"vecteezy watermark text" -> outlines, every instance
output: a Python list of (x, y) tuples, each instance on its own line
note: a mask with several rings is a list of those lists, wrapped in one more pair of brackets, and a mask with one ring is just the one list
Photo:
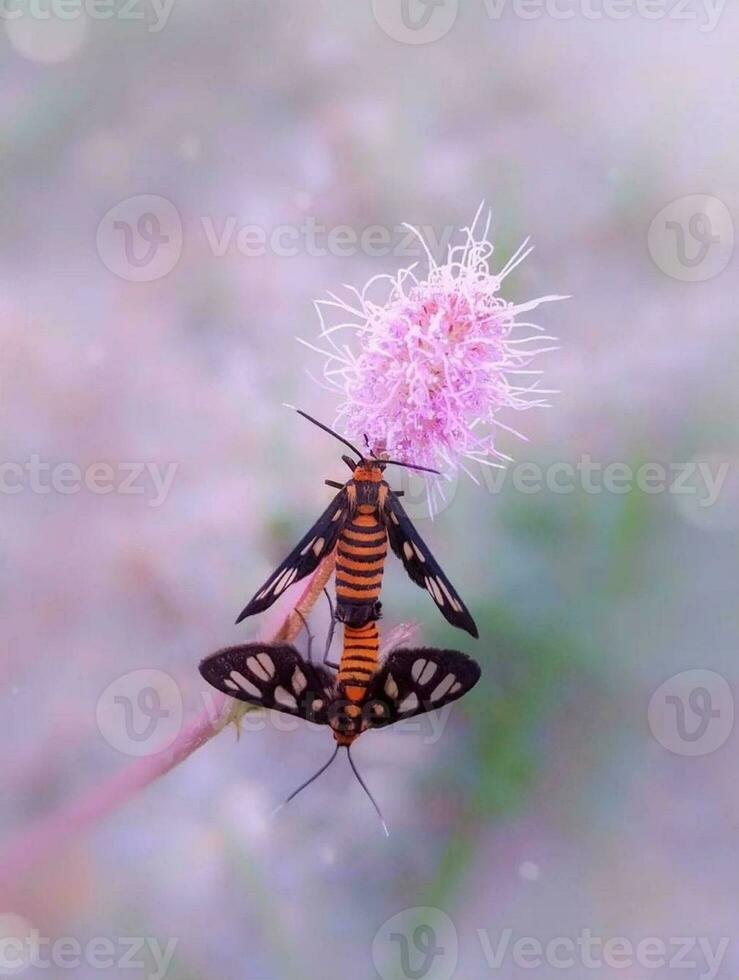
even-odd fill
[(166, 27), (176, 0), (0, 0), (0, 21), (15, 21), (22, 17), (42, 22), (52, 20), (72, 21), (84, 16), (92, 20), (146, 21), (148, 33), (158, 33)]
[(59, 970), (78, 970), (83, 966), (95, 970), (137, 970), (147, 980), (164, 980), (172, 963), (178, 940), (170, 937), (165, 944), (153, 937), (94, 937), (83, 943), (75, 937), (61, 937), (53, 940), (42, 936), (36, 928), (13, 929), (10, 935), (2, 928), (4, 920), (23, 921), (14, 916), (0, 916), (0, 975), (18, 974), (31, 968), (47, 970), (53, 967)]
[(147, 497), (148, 506), (157, 507), (164, 503), (172, 487), (178, 467), (177, 463), (171, 462), (164, 464), (152, 462), (120, 462), (94, 461), (83, 467), (73, 461), (45, 461), (37, 454), (33, 454), (27, 461), (0, 461), (0, 494), (13, 495), (25, 492), (43, 495), (54, 493), (72, 495), (85, 491), (98, 495), (138, 495)]
[[(620, 461), (595, 460), (590, 454), (584, 454), (575, 460), (541, 463), (534, 461), (515, 461), (504, 466), (480, 465), (475, 478), (492, 494), (515, 492), (529, 497), (544, 494), (628, 495), (633, 493), (652, 496), (665, 495), (685, 500), (692, 498), (700, 513), (709, 513), (723, 493), (728, 476), (736, 477), (737, 462), (730, 458), (710, 457), (667, 463), (651, 461), (635, 465)], [(397, 488), (404, 491), (404, 506), (413, 520), (427, 517), (427, 486), (424, 479), (410, 470), (403, 470), (396, 476)], [(454, 501), (460, 478), (454, 475), (441, 484), (441, 492), (436, 502), (437, 513), (446, 510)], [(731, 483), (728, 494), (735, 492)]]
[(132, 282), (151, 282), (166, 276), (178, 265), (186, 240), (202, 240), (216, 260), (231, 256), (292, 258), (296, 256), (345, 258), (360, 254), (372, 257), (420, 258), (426, 252), (420, 236), (434, 255), (445, 254), (455, 232), (454, 225), (438, 228), (422, 225), (415, 231), (403, 225), (332, 225), (322, 222), (314, 215), (306, 214), (296, 223), (261, 224), (237, 214), (210, 215), (202, 214), (185, 229), (181, 215), (173, 203), (162, 196), (146, 194), (126, 198), (109, 209), (99, 222), (96, 234), (97, 251), (104, 265), (119, 278)]
[[(524, 21), (534, 21), (547, 18), (553, 21), (569, 22), (579, 20), (595, 22), (615, 22), (636, 19), (652, 22), (695, 22), (702, 33), (711, 32), (717, 27), (726, 5), (726, 0), (482, 0), (482, 6), (489, 20), (497, 22), (508, 16)], [(387, 36), (401, 43), (412, 45), (430, 44), (442, 39), (452, 30), (461, 7), (461, 0), (371, 0), (372, 10), (377, 23)]]
[(646, 462), (636, 467), (624, 462), (605, 462), (596, 460), (588, 454), (584, 454), (575, 462), (560, 461), (544, 465), (531, 461), (518, 462), (504, 469), (484, 467), (483, 479), (489, 491), (495, 493), (500, 492), (509, 479), (517, 492), (527, 495), (542, 493), (569, 494), (579, 490), (590, 495), (610, 494), (624, 495), (637, 491), (648, 495), (667, 494), (690, 494), (699, 496), (699, 506), (707, 508), (713, 506), (718, 499), (731, 466), (728, 461), (711, 462), (704, 460), (668, 463)]
[(359, 253), (372, 257), (418, 257), (424, 253), (419, 234), (434, 254), (444, 254), (455, 232), (453, 226), (445, 226), (438, 232), (431, 226), (420, 226), (417, 233), (405, 226), (368, 225), (360, 228), (349, 225), (328, 226), (309, 214), (298, 224), (280, 224), (270, 228), (257, 224), (240, 222), (237, 215), (229, 215), (219, 221), (208, 215), (200, 217), (202, 229), (214, 257), (219, 258), (234, 250), (245, 257), (261, 257), (268, 254), (287, 258), (302, 255), (313, 257), (349, 257)]
[(721, 18), (727, 0), (482, 0), (488, 16), (491, 20), (499, 20), (508, 13), (522, 20), (537, 20), (545, 17), (556, 21), (568, 21), (579, 18), (591, 21), (622, 21), (632, 19), (641, 19), (649, 21), (698, 22), (700, 32), (707, 33), (713, 31)]
[(545, 941), (531, 936), (514, 937), (514, 929), (506, 928), (498, 933), (478, 928), (478, 937), (486, 963), (491, 970), (499, 970), (507, 960), (520, 969), (533, 970), (545, 967), (555, 970), (571, 970), (577, 967), (587, 970), (638, 970), (649, 971), (668, 969), (694, 970), (697, 980), (715, 980), (730, 944), (730, 938), (723, 937), (714, 942), (707, 937), (675, 937), (667, 938), (648, 936), (635, 941), (623, 936), (606, 937), (594, 935), (590, 929), (582, 929), (576, 936), (556, 936)]
[[(478, 952), (492, 975), (518, 975), (518, 971), (543, 971), (549, 977), (551, 971), (574, 971), (572, 975), (584, 975), (583, 971), (593, 971), (592, 976), (612, 975), (612, 971), (628, 971), (628, 976), (645, 977), (649, 971), (680, 970), (694, 980), (716, 980), (730, 946), (729, 937), (713, 938), (693, 936), (664, 937), (643, 935), (638, 938), (596, 935), (591, 928), (582, 928), (576, 934), (547, 937), (516, 935), (512, 927), (498, 929), (477, 928), (476, 933)], [(372, 943), (372, 959), (378, 974), (385, 980), (433, 978), (437, 980), (454, 980), (460, 949), (466, 944), (469, 955), (476, 944), (471, 936), (459, 936), (453, 920), (444, 911), (431, 907), (413, 907), (398, 912), (380, 926)]]

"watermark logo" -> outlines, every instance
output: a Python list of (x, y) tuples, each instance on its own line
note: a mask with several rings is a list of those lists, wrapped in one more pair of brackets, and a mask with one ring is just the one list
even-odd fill
[(149, 282), (162, 278), (174, 269), (181, 255), (183, 242), (182, 222), (178, 211), (170, 201), (158, 195), (137, 195), (118, 203), (103, 216), (97, 228), (96, 241), (99, 256), (108, 269), (121, 279), (132, 282)]
[(648, 246), (652, 259), (660, 270), (672, 278), (685, 282), (699, 282), (714, 278), (725, 270), (732, 258), (734, 249), (734, 226), (732, 217), (726, 205), (717, 198), (705, 195), (690, 195), (673, 201), (659, 212), (652, 221), (648, 233)]
[(394, 40), (404, 44), (417, 45), (432, 43), (439, 40), (449, 33), (457, 18), (460, 0), (372, 0), (372, 8), (375, 19), (383, 31)]
[(96, 714), (98, 728), (108, 744), (125, 755), (137, 757), (149, 756), (168, 748), (174, 741), (181, 728), (183, 713), (183, 701), (179, 686), (169, 674), (157, 669), (139, 669), (122, 675), (105, 689), (98, 700)]
[(710, 754), (723, 746), (731, 734), (734, 723), (734, 701), (732, 691), (726, 679), (716, 672), (703, 669), (695, 669), (682, 672), (668, 679), (655, 691), (650, 700), (648, 710), (648, 725), (655, 739), (667, 750), (678, 755), (694, 757)]
[(444, 911), (430, 907), (416, 907), (406, 909), (387, 920), (378, 931), (372, 944), (372, 957), (375, 968), (382, 980), (451, 980), (455, 975), (458, 959), (458, 940), (456, 928), (450, 917)]

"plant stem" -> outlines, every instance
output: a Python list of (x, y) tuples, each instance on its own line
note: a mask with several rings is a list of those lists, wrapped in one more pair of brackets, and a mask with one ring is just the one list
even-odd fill
[[(219, 694), (217, 699), (201, 711), (180, 732), (167, 749), (136, 761), (122, 771), (40, 819), (28, 829), (18, 834), (0, 851), (0, 898), (5, 899), (22, 881), (31, 869), (47, 858), (56, 856), (65, 845), (128, 801), (133, 795), (173, 769), (230, 724), (238, 724), (249, 705)], [(303, 627), (301, 616), (307, 617), (333, 572), (335, 560), (331, 554), (319, 566), (296, 604), (273, 637), (274, 641), (292, 642)]]

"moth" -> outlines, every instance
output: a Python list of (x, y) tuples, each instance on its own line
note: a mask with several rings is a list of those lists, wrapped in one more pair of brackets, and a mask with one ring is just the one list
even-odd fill
[(301, 655), (293, 645), (281, 643), (254, 643), (222, 649), (204, 659), (199, 668), (204, 679), (221, 692), (253, 705), (289, 714), (331, 729), (336, 745), (330, 760), (287, 798), (286, 803), (325, 771), (342, 748), (346, 748), (351, 768), (382, 820), (379, 809), (355, 767), (350, 748), (361, 734), (440, 708), (462, 697), (475, 686), (480, 676), (480, 667), (471, 657), (454, 650), (427, 648), (403, 648), (392, 650), (384, 661), (380, 661), (378, 625), (373, 620), (360, 627), (345, 626), (342, 655), (339, 664), (329, 662), (330, 633), (323, 664), (319, 665)]
[(336, 591), (338, 620), (348, 625), (361, 626), (380, 617), (380, 594), (388, 543), (395, 554), (402, 562), (411, 580), (426, 590), (449, 622), (478, 638), (478, 631), (471, 614), (415, 528), (399, 500), (402, 492), (394, 493), (382, 476), (387, 465), (398, 465), (427, 472), (435, 471), (371, 454), (365, 455), (331, 429), (301, 411), (297, 412), (348, 446), (358, 456), (358, 462), (345, 454), (342, 458), (352, 471), (352, 478), (344, 484), (329, 480), (325, 484), (340, 490), (329, 506), (253, 597), (238, 617), (237, 622), (267, 609), (291, 585), (313, 572), (324, 558), (336, 549)]

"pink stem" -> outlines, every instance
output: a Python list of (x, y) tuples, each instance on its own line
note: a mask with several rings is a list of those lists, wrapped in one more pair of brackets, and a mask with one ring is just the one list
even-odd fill
[[(139, 760), (80, 797), (63, 805), (56, 811), (42, 818), (28, 830), (18, 835), (0, 855), (0, 894), (5, 893), (35, 865), (47, 857), (57, 854), (61, 844), (80, 834), (123, 804), (136, 792), (171, 770), (214, 736), (223, 726), (214, 721), (215, 714), (213, 704), (204, 709), (182, 730), (169, 748), (157, 754)], [(221, 694), (218, 708), (222, 711), (227, 699)]]
[[(30, 870), (45, 858), (58, 855), (63, 846), (122, 805), (134, 794), (170, 771), (226, 727), (230, 721), (238, 721), (242, 714), (240, 703), (219, 694), (214, 702), (206, 707), (185, 727), (166, 750), (139, 760), (78, 798), (70, 801), (17, 835), (0, 853), (0, 895), (6, 900), (8, 893), (22, 881)], [(275, 635), (275, 640), (291, 642), (303, 627), (297, 609), (305, 618), (318, 598), (334, 567), (333, 555), (328, 557), (315, 572), (294, 608), (288, 615)]]

